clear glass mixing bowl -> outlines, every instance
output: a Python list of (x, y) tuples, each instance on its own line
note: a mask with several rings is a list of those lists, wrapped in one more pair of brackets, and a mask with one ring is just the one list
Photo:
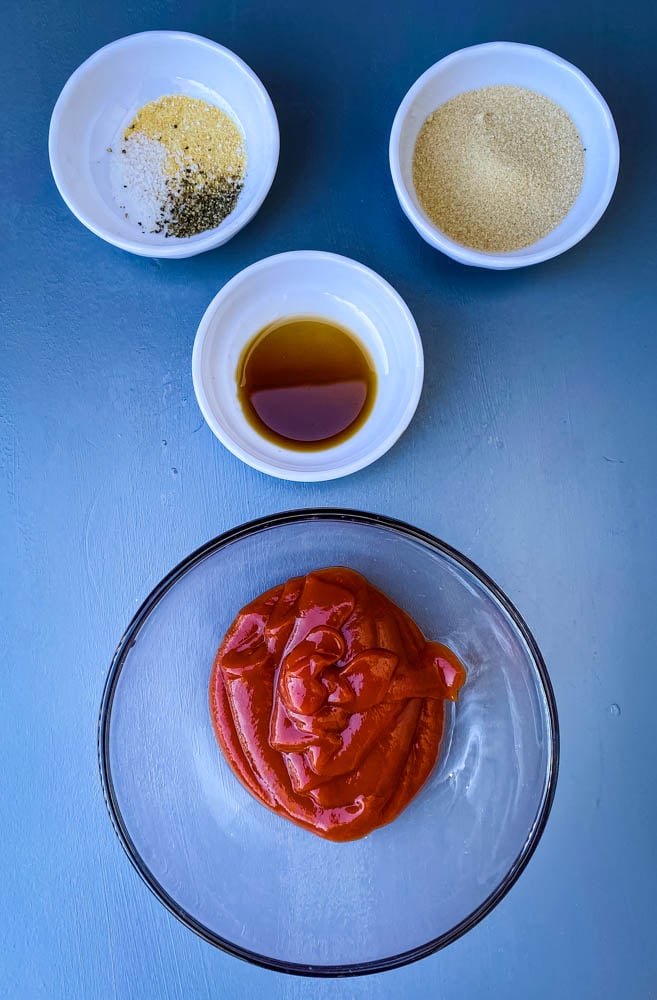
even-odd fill
[[(171, 571), (140, 608), (121, 641), (108, 676), (100, 713), (99, 756), (105, 797), (115, 829), (137, 871), (162, 902), (193, 931), (232, 954), (277, 970), (310, 975), (342, 975), (378, 972), (417, 959), (453, 941), (486, 915), (511, 887), (527, 863), (545, 826), (554, 792), (558, 765), (558, 725), (553, 693), (542, 657), (524, 621), (498, 587), (465, 557), (438, 540), (405, 524), (372, 514), (324, 509), (277, 514), (232, 530), (204, 546)], [(267, 810), (242, 787), (223, 758), (215, 738), (208, 709), (208, 681), (216, 649), (237, 612), (255, 596), (290, 577), (335, 564), (357, 569), (414, 617), (428, 638), (446, 643), (461, 657), (469, 673), (457, 705), (450, 706), (438, 764), (420, 793), (394, 822), (357, 842), (337, 844), (320, 839)]]

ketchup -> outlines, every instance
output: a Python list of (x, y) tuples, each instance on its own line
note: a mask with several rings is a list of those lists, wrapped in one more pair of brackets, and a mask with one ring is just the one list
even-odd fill
[(210, 710), (217, 739), (234, 774), (261, 803), (317, 835), (333, 841), (352, 841), (393, 820), (408, 804), (427, 779), (436, 762), (443, 730), (444, 700), (455, 701), (466, 676), (462, 663), (444, 644), (426, 641), (413, 619), (356, 571), (340, 567), (323, 569), (291, 579), (256, 598), (238, 614), (217, 652), (210, 680)]

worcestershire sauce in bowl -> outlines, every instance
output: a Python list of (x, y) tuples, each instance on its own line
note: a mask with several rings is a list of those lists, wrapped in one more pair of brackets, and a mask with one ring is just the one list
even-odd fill
[(249, 423), (267, 440), (298, 451), (316, 451), (342, 443), (363, 426), (371, 412), (376, 394), (377, 380), (374, 365), (365, 349), (347, 329), (329, 320), (317, 317), (296, 316), (276, 320), (258, 333), (244, 348), (236, 372), (239, 400)]

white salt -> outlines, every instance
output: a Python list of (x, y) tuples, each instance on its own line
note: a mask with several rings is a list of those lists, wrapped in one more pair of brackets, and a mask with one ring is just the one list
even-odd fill
[(110, 173), (113, 195), (123, 213), (144, 233), (161, 232), (169, 218), (168, 206), (170, 194), (165, 182), (165, 161), (170, 154), (164, 144), (142, 134), (134, 134), (113, 148)]

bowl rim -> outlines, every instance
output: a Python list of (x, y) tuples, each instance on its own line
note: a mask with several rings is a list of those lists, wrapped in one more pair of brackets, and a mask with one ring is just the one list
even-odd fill
[[(433, 64), (416, 79), (403, 98), (394, 117), (389, 140), (389, 164), (394, 187), (402, 210), (416, 230), (426, 242), (461, 263), (498, 270), (508, 270), (540, 263), (558, 256), (578, 243), (594, 228), (608, 207), (614, 192), (619, 171), (620, 151), (617, 130), (608, 104), (593, 83), (578, 67), (547, 49), (526, 43), (502, 41), (493, 41), (465, 47), (450, 53)], [(529, 253), (522, 257), (513, 257), (509, 254), (484, 252), (459, 244), (442, 232), (417, 211), (410, 197), (402, 176), (399, 154), (399, 142), (402, 128), (414, 100), (423, 87), (451, 63), (485, 51), (527, 52), (538, 59), (556, 66), (577, 79), (592, 102), (597, 104), (606, 122), (607, 144), (607, 172), (603, 189), (586, 221), (554, 247)], [(531, 81), (527, 81), (526, 86), (531, 87)]]
[[(198, 406), (208, 426), (217, 439), (238, 459), (260, 472), (283, 480), (297, 482), (324, 482), (344, 477), (362, 470), (386, 454), (406, 431), (414, 416), (421, 396), (424, 379), (424, 356), (422, 340), (414, 317), (407, 303), (396, 289), (376, 271), (357, 260), (331, 251), (298, 249), (270, 255), (243, 268), (221, 287), (208, 305), (197, 328), (192, 351), (192, 380)], [(255, 455), (235, 441), (232, 434), (221, 425), (210, 404), (205, 388), (206, 370), (203, 364), (203, 350), (211, 332), (213, 322), (224, 302), (238, 286), (260, 272), (293, 261), (336, 264), (358, 274), (375, 283), (382, 292), (392, 297), (405, 321), (403, 333), (413, 351), (407, 354), (414, 367), (414, 379), (404, 410), (395, 424), (382, 432), (379, 442), (359, 459), (345, 459), (341, 464), (330, 468), (322, 463), (322, 456), (330, 457), (331, 449), (314, 451), (317, 460), (315, 465), (306, 467), (300, 464), (294, 469), (280, 467), (270, 458)], [(271, 445), (286, 455), (290, 462), (301, 453)], [(247, 423), (240, 410), (237, 419)]]
[[(554, 798), (559, 766), (560, 739), (556, 700), (544, 660), (532, 633), (517, 609), (494, 581), (466, 556), (436, 537), (403, 521), (383, 515), (348, 509), (326, 507), (292, 510), (261, 517), (226, 531), (198, 548), (175, 566), (157, 585), (136, 612), (117, 646), (105, 683), (100, 706), (97, 734), (98, 763), (104, 800), (116, 835), (137, 873), (162, 904), (189, 929), (214, 946), (233, 956), (270, 970), (301, 976), (322, 978), (359, 976), (378, 973), (403, 966), (432, 954), (456, 940), (487, 916), (515, 884), (534, 852), (544, 831)], [(475, 576), (508, 613), (529, 649), (547, 708), (551, 750), (541, 802), (522, 848), (509, 870), (497, 887), (474, 911), (447, 932), (428, 942), (396, 955), (367, 962), (328, 966), (289, 962), (260, 954), (221, 937), (186, 912), (163, 888), (152, 874), (136, 849), (122, 816), (113, 784), (109, 760), (109, 738), (112, 706), (117, 682), (129, 651), (139, 630), (161, 599), (182, 576), (206, 558), (230, 544), (266, 529), (294, 523), (336, 520), (387, 528), (426, 545), (453, 560)]]
[[(176, 30), (150, 30), (123, 36), (99, 48), (80, 64), (67, 79), (59, 94), (51, 115), (48, 136), (48, 153), (51, 172), (60, 196), (74, 216), (89, 230), (104, 241), (125, 251), (144, 257), (166, 259), (179, 259), (191, 257), (224, 244), (250, 222), (262, 205), (269, 192), (277, 170), (280, 150), (280, 133), (276, 112), (268, 92), (261, 80), (246, 62), (232, 50), (211, 39), (194, 33)], [(96, 222), (77, 205), (75, 191), (67, 181), (57, 153), (56, 145), (59, 128), (70, 96), (83, 80), (89, 69), (102, 60), (114, 49), (126, 48), (148, 40), (156, 43), (164, 39), (198, 44), (215, 51), (217, 55), (230, 61), (248, 77), (259, 92), (264, 102), (266, 117), (272, 130), (273, 142), (267, 170), (260, 188), (249, 201), (239, 219), (231, 220), (229, 216), (224, 227), (217, 227), (206, 236), (189, 243), (150, 244), (118, 236), (104, 226)]]

